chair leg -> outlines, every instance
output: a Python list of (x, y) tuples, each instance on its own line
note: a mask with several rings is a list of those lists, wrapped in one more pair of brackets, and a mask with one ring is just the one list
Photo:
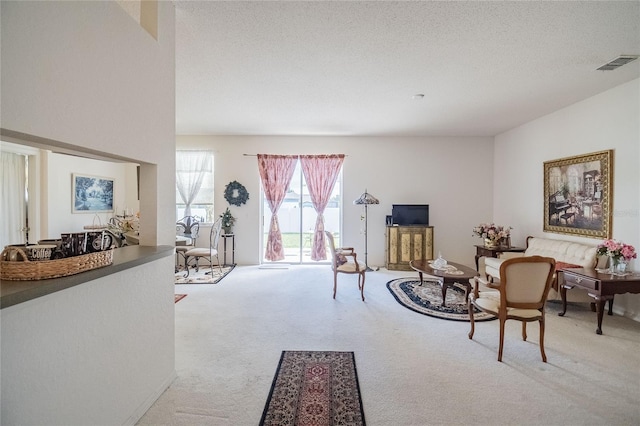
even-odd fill
[(185, 267), (186, 273), (182, 276), (185, 278), (187, 278), (188, 277), (190, 272), (189, 267), (189, 256), (185, 256)]
[(472, 339), (474, 334), (475, 329), (474, 314), (474, 307), (470, 298), (467, 299), (467, 304), (470, 321), (470, 330), (468, 334), (469, 339)]
[[(210, 263), (210, 271), (205, 273), (206, 275), (210, 275), (209, 274), (213, 277), (213, 269), (214, 265), (213, 264), (213, 260), (212, 256), (207, 258), (206, 258)], [(220, 271), (221, 276), (222, 274), (222, 267), (219, 260), (218, 255), (216, 255), (217, 263), (219, 267)]]
[(539, 342), (541, 354), (543, 362), (547, 363), (547, 358), (544, 349), (544, 334), (545, 324), (544, 317), (545, 316), (541, 317), (539, 321), (540, 329), (540, 342)]
[[(209, 263), (209, 267), (211, 268), (211, 272), (208, 272), (206, 273), (208, 274), (210, 273), (212, 278), (213, 278), (213, 258), (211, 258), (211, 261)], [(220, 272), (222, 272), (222, 269), (220, 269)], [(218, 257), (219, 256), (216, 256), (216, 260)], [(220, 263), (220, 261), (217, 262)]]
[(180, 263), (180, 258), (182, 258), (183, 263), (185, 266), (186, 269), (186, 259), (185, 252), (183, 251), (177, 251), (176, 254), (176, 266), (177, 272), (179, 271), (181, 266)]
[(478, 277), (474, 277), (474, 287), (473, 291), (474, 295), (474, 299), (477, 299), (479, 296), (479, 284)]
[[(365, 301), (364, 292), (365, 277), (365, 273), (364, 272), (360, 274), (359, 275), (358, 280), (361, 293), (362, 301)], [(362, 282), (360, 285), (360, 275), (362, 278)]]
[(499, 346), (498, 361), (501, 362), (502, 360), (504, 341), (505, 325), (506, 319), (500, 318), (500, 334), (499, 339), (500, 337)]
[(334, 280), (333, 295), (333, 299), (337, 298), (336, 297), (337, 283), (337, 272), (334, 271)]
[(523, 341), (526, 341), (527, 339), (526, 326), (527, 322), (526, 321), (522, 321), (522, 335)]

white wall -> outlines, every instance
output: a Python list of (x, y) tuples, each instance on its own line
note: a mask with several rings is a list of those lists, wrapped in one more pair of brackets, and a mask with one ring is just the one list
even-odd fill
[[(173, 348), (174, 310), (172, 275), (165, 272), (173, 267), (174, 257), (166, 257), (159, 261), (145, 264), (123, 272), (3, 309), (1, 326), (2, 342), (2, 425), (111, 425), (134, 424), (175, 377), (173, 351), (158, 350), (159, 346)], [(169, 372), (158, 381), (158, 371)], [(158, 284), (167, 281), (168, 276), (171, 286)]]
[(0, 112), (1, 128), (51, 140), (51, 146), (69, 149), (75, 152), (129, 160), (142, 165), (141, 195), (141, 240), (145, 245), (174, 244), (175, 201), (173, 192), (165, 189), (175, 187), (175, 42), (174, 5), (169, 2), (159, 2), (158, 40), (151, 36), (114, 1), (91, 2), (2, 2), (2, 77), (1, 88), (3, 108)]
[(223, 196), (224, 186), (235, 179), (243, 184), (251, 195), (247, 203), (241, 207), (229, 206), (237, 221), (233, 229), (236, 236), (236, 262), (240, 264), (260, 264), (260, 183), (256, 157), (242, 154), (310, 154), (343, 153), (347, 155), (343, 168), (344, 176), (343, 197), (344, 211), (343, 222), (344, 244), (355, 247), (359, 253), (364, 253), (363, 226), (360, 219), (364, 209), (351, 203), (366, 190), (380, 199), (380, 204), (369, 207), (368, 242), (368, 260), (370, 265), (384, 266), (385, 246), (385, 216), (391, 214), (391, 204), (412, 203), (430, 205), (430, 224), (434, 226), (435, 252), (441, 251), (444, 258), (474, 267), (475, 244), (481, 242), (472, 236), (471, 229), (480, 222), (492, 220), (492, 191), (493, 138), (338, 137), (268, 137), (178, 136), (177, 148), (203, 148), (215, 150), (215, 216), (219, 215), (228, 205)]
[[(640, 80), (635, 80), (615, 88), (497, 136), (495, 140), (494, 203), (495, 218), (498, 222), (512, 224), (516, 230), (515, 244), (522, 245), (527, 235), (575, 241), (596, 245), (602, 240), (543, 232), (543, 162), (556, 159), (610, 149), (614, 149), (613, 170), (613, 182), (612, 237), (626, 242), (640, 249), (640, 167)], [(640, 295), (616, 295), (614, 306), (615, 311), (640, 320)], [(640, 260), (630, 263), (633, 270), (640, 268)]]
[[(175, 198), (175, 9), (171, 2), (158, 2), (158, 38), (152, 37), (114, 1), (89, 2), (0, 2), (1, 27), (2, 105), (0, 120), (4, 133), (24, 134), (25, 144), (43, 143), (52, 148), (94, 157), (112, 158), (141, 164), (141, 241), (143, 245), (174, 244)], [(74, 290), (43, 298), (56, 298), (42, 311), (32, 309), (14, 317), (12, 311), (2, 310), (2, 424), (133, 424), (175, 375), (174, 358), (173, 257), (149, 263), (147, 274), (132, 270), (112, 275)], [(61, 357), (68, 356), (57, 343), (58, 339), (66, 344), (85, 371), (94, 372), (85, 378)], [(27, 353), (12, 339), (5, 340), (5, 322), (19, 327), (19, 342), (32, 342)], [(36, 326), (52, 318), (50, 333), (44, 333)], [(79, 327), (80, 334), (67, 334), (64, 322)], [(96, 306), (102, 317), (91, 318), (87, 306)], [(49, 365), (42, 360), (50, 348), (52, 359)], [(47, 382), (48, 395), (37, 390)], [(13, 384), (18, 381), (23, 392), (16, 392)], [(103, 359), (108, 359), (109, 369), (103, 370)], [(56, 408), (55, 416), (48, 416), (50, 407)], [(74, 312), (79, 312), (77, 323), (73, 323)], [(99, 291), (91, 291), (92, 285), (101, 286)], [(90, 404), (88, 396), (98, 396)], [(137, 300), (136, 309), (128, 310)]]

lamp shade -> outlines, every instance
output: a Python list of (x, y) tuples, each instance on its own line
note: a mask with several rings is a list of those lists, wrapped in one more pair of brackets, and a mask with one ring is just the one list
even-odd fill
[(358, 199), (354, 200), (353, 204), (358, 205), (360, 205), (379, 204), (379, 200), (365, 190), (365, 191)]

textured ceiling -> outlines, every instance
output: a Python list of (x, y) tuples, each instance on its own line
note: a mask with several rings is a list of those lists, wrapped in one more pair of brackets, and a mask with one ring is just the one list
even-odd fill
[[(595, 69), (621, 54), (640, 54), (640, 2), (588, 1), (446, 2), (290, 2), (270, 1), (260, 2), (174, 1), (176, 12), (176, 109), (178, 134), (255, 135), (373, 135), (492, 136), (636, 78), (640, 77), (640, 59), (609, 73)], [(412, 99), (418, 93), (425, 94), (422, 100)]]

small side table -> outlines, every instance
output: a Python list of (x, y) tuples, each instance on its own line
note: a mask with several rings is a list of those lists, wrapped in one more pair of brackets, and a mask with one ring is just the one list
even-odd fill
[[(223, 240), (224, 262), (223, 266), (230, 266), (235, 265), (235, 235), (233, 234), (222, 234), (221, 236)], [(231, 241), (231, 262), (229, 265), (227, 262), (227, 254), (228, 252), (227, 241), (229, 238)]]
[(566, 297), (566, 291), (576, 287), (587, 290), (588, 294), (595, 299), (597, 318), (597, 323), (596, 334), (602, 335), (602, 322), (605, 309), (605, 302), (609, 300), (609, 308), (608, 315), (613, 315), (612, 307), (614, 295), (627, 293), (640, 294), (640, 273), (636, 272), (631, 272), (622, 276), (613, 275), (606, 272), (590, 268), (566, 268), (560, 270), (558, 282), (561, 283), (560, 287), (563, 309), (558, 315), (565, 316), (567, 306)]
[(487, 247), (483, 245), (475, 245), (477, 252), (475, 256), (476, 271), (480, 270), (479, 269), (479, 258), (483, 256), (497, 258), (501, 254), (505, 252), (525, 252), (526, 248), (516, 247), (499, 246), (493, 247)]

